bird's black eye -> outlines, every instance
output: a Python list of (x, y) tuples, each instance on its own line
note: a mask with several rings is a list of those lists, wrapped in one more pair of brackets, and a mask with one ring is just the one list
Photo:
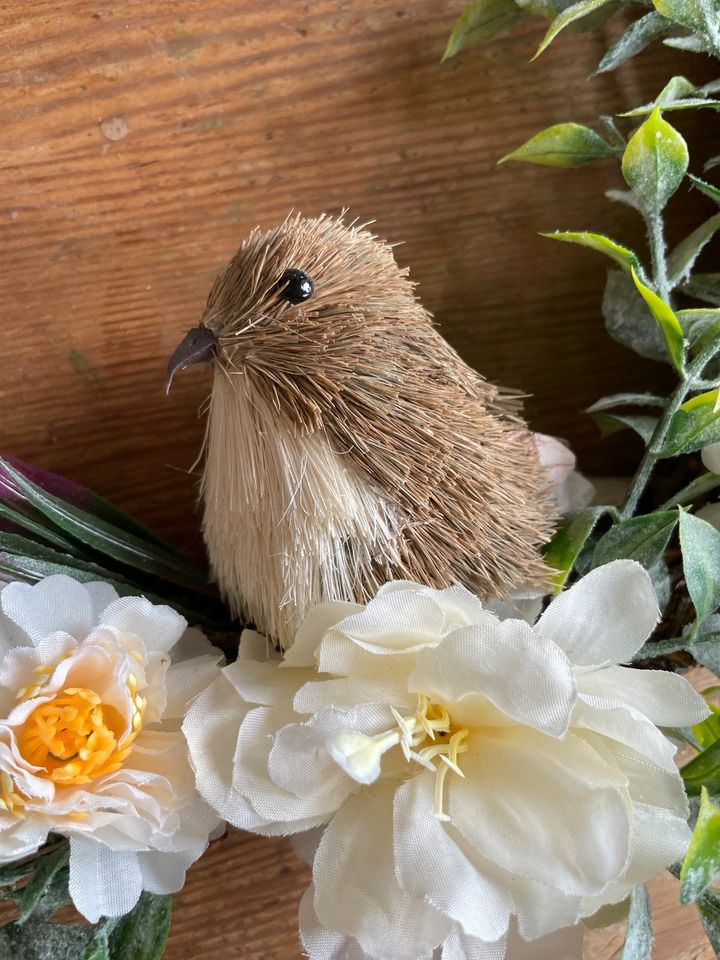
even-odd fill
[(298, 269), (290, 268), (285, 271), (278, 282), (278, 288), (283, 298), (293, 304), (298, 304), (308, 299), (314, 293), (314, 284), (311, 278), (304, 272)]

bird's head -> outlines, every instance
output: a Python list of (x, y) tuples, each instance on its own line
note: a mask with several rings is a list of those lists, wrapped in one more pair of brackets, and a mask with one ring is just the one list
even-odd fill
[(175, 373), (193, 363), (208, 360), (228, 373), (245, 372), (271, 377), (274, 382), (325, 375), (330, 368), (343, 368), (375, 353), (382, 359), (388, 336), (399, 336), (408, 322), (427, 324), (430, 319), (417, 302), (405, 271), (397, 266), (390, 247), (362, 226), (325, 215), (311, 219), (295, 215), (268, 233), (254, 229), (212, 287), (200, 325), (189, 332), (173, 354), (168, 365), (168, 389)]

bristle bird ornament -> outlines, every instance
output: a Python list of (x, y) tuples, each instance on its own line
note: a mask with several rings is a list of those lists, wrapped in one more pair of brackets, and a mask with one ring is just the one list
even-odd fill
[(553, 511), (533, 442), (517, 412), (518, 399), (490, 384), (468, 366), (439, 334), (388, 246), (364, 227), (325, 215), (310, 220), (296, 214), (270, 232), (252, 231), (211, 289), (200, 326), (189, 332), (170, 360), (168, 377), (191, 363), (210, 359), (214, 374), (206, 428), (203, 481), (204, 535), (214, 576), (234, 612), (287, 648), (307, 609), (325, 599), (366, 602), (385, 581), (402, 578), (442, 587), (458, 581), (481, 596), (504, 593), (521, 584), (544, 582), (548, 576), (537, 549), (551, 531)]

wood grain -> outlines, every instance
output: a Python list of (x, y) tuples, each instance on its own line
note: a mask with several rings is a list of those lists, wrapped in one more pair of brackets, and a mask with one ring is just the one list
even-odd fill
[[(618, 183), (610, 163), (569, 173), (494, 162), (543, 126), (569, 119), (582, 122), (649, 100), (675, 71), (703, 81), (698, 59), (655, 48), (616, 74), (585, 81), (608, 41), (602, 33), (563, 37), (534, 65), (527, 62), (543, 28), (537, 22), (441, 66), (444, 41), (463, 0), (121, 0), (18, 0), (0, 5), (0, 165), (0, 258), (3, 448), (97, 488), (194, 553), (201, 550), (190, 469), (202, 438), (201, 406), (208, 387), (203, 370), (192, 370), (178, 380), (170, 398), (163, 396), (165, 362), (181, 334), (198, 320), (211, 281), (255, 222), (270, 226), (294, 207), (310, 214), (348, 206), (354, 215), (377, 219), (377, 230), (399, 246), (397, 258), (411, 267), (424, 301), (462, 354), (487, 376), (534, 394), (528, 406), (535, 426), (570, 439), (590, 472), (622, 472), (638, 454), (629, 440), (604, 447), (581, 410), (601, 394), (662, 383), (668, 373), (618, 348), (604, 333), (598, 307), (605, 265), (578, 251), (550, 245), (536, 234), (547, 228), (597, 228), (632, 243), (640, 240), (632, 212), (604, 202), (602, 190)], [(173, 960), (297, 958), (294, 910), (307, 874), (284, 843), (232, 834), (195, 867), (177, 903), (169, 956)], [(694, 170), (717, 148), (708, 125), (677, 116), (694, 144)], [(672, 240), (696, 223), (701, 200), (684, 194), (673, 204)], [(681, 940), (669, 895), (663, 892), (670, 945), (658, 959), (678, 958)], [(598, 960), (616, 956), (615, 947), (597, 946)]]

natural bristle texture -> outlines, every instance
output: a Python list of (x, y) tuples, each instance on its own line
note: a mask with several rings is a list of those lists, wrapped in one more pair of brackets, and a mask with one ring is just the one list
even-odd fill
[[(213, 387), (206, 436), (204, 531), (214, 575), (233, 610), (287, 646), (308, 606), (326, 599), (366, 601), (386, 580), (405, 577), (439, 587), (458, 581), (483, 597), (548, 578), (537, 549), (552, 530), (552, 510), (532, 440), (517, 414), (518, 398), (503, 393), (469, 368), (437, 332), (388, 246), (364, 228), (327, 216), (307, 220), (297, 214), (269, 233), (252, 232), (211, 290), (203, 322), (217, 336)], [(300, 270), (312, 280), (313, 294), (298, 304), (283, 298), (280, 279), (287, 270)]]

